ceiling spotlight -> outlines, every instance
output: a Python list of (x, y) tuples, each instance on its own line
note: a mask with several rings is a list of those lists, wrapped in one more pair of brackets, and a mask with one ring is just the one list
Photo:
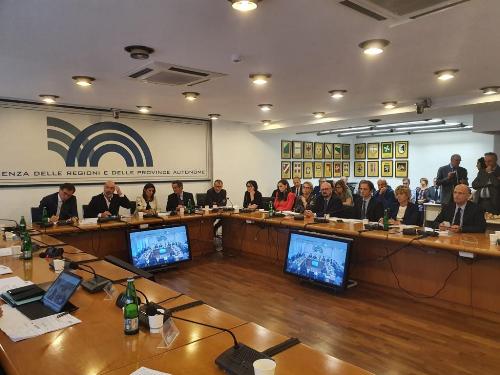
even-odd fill
[(154, 53), (154, 49), (146, 46), (136, 45), (132, 45), (124, 48), (130, 55), (131, 58), (136, 59), (143, 60), (148, 59), (150, 54)]
[(149, 113), (152, 107), (150, 106), (137, 106), (139, 112), (144, 113), (144, 114)]
[(271, 74), (264, 74), (260, 73), (258, 74), (250, 74), (249, 77), (255, 85), (262, 85), (266, 84), (271, 77)]
[(483, 93), (485, 95), (489, 95), (498, 94), (500, 91), (500, 86), (491, 86), (489, 87), (484, 87), (480, 89)]
[(184, 95), (185, 99), (191, 101), (193, 101), (197, 99), (200, 95), (198, 92), (183, 92), (182, 95)]
[(446, 81), (451, 79), (455, 77), (455, 74), (460, 70), (456, 69), (448, 69), (444, 70), (436, 71), (434, 74), (436, 75), (438, 79), (442, 81)]
[(396, 108), (397, 104), (397, 101), (386, 101), (388, 102), (383, 102), (382, 105), (383, 105), (385, 109), (392, 109)]
[(266, 112), (271, 110), (273, 106), (272, 104), (259, 104), (258, 106), (262, 111)]
[(47, 104), (54, 104), (59, 97), (60, 96), (54, 95), (41, 94), (39, 96), (43, 102), (44, 102)]
[(325, 116), (325, 112), (313, 112), (314, 117), (318, 119), (323, 118)]
[(261, 1), (262, 0), (229, 0), (232, 4), (232, 8), (239, 11), (244, 12), (255, 10), (257, 7), (257, 3)]
[(387, 40), (383, 39), (371, 39), (373, 40), (368, 40), (361, 43), (359, 45), (360, 48), (363, 49), (363, 52), (368, 55), (376, 55), (380, 54), (385, 50), (383, 49), (391, 43)]
[(75, 82), (77, 85), (86, 87), (92, 85), (93, 81), (95, 81), (95, 78), (87, 76), (73, 76), (72, 78)]
[(339, 99), (343, 98), (347, 90), (332, 90), (330, 91), (329, 92), (330, 96), (335, 99)]
[(271, 124), (271, 120), (262, 120), (262, 122), (261, 120), (262, 124), (266, 126)]
[(219, 114), (210, 114), (208, 115), (211, 120), (217, 120), (222, 116)]

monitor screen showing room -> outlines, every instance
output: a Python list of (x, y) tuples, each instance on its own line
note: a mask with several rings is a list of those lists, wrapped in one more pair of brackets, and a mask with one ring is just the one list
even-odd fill
[(352, 240), (350, 239), (318, 234), (295, 232), (290, 232), (284, 270), (287, 273), (331, 287), (344, 288), (346, 284), (348, 276), (348, 269), (349, 253)]
[(132, 231), (129, 232), (129, 248), (130, 260), (134, 266), (146, 270), (150, 270), (167, 267), (167, 266), (192, 259), (191, 258), (190, 244), (186, 225), (173, 226)]

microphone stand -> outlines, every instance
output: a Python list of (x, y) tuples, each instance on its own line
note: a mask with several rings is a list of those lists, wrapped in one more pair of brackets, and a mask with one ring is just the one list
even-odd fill
[[(106, 285), (110, 282), (110, 280), (101, 276), (97, 274), (94, 268), (86, 264), (78, 264), (74, 262), (70, 262), (70, 268), (75, 270), (79, 269), (85, 272), (91, 273), (94, 277), (92, 279), (83, 281), (81, 284), (82, 288), (90, 293), (95, 293), (103, 290)], [(82, 267), (82, 266), (90, 269), (90, 271)]]

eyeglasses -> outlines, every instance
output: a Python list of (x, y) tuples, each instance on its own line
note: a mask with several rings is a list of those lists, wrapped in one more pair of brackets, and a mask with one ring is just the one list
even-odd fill
[(222, 185), (214, 185), (214, 187), (218, 188), (222, 188)]
[(252, 187), (252, 185), (246, 185), (247, 189), (248, 188)]

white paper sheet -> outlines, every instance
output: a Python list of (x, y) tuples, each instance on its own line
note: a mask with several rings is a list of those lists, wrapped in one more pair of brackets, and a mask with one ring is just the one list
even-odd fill
[(171, 374), (155, 370), (144, 367), (142, 367), (136, 370), (132, 373), (129, 375), (171, 375)]
[(34, 284), (30, 281), (25, 281), (20, 278), (21, 277), (15, 276), (14, 277), (4, 278), (5, 279), (0, 279), (0, 294), (12, 289), (24, 286)]

